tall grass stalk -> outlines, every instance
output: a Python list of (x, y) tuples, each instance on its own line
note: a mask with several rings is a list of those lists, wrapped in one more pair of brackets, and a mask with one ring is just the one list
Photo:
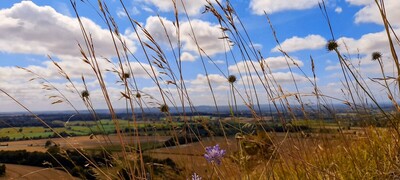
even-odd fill
[[(156, 168), (164, 168), (166, 175), (161, 177), (186, 179), (194, 173), (209, 179), (379, 179), (400, 177), (399, 148), (399, 113), (400, 66), (396, 50), (400, 44), (397, 36), (386, 16), (385, 4), (383, 0), (374, 0), (383, 21), (391, 54), (391, 59), (396, 68), (394, 77), (389, 76), (380, 53), (374, 54), (373, 59), (377, 61), (383, 78), (369, 78), (384, 87), (389, 102), (393, 104), (394, 112), (386, 111), (377, 99), (367, 79), (349, 56), (345, 56), (339, 47), (324, 0), (318, 4), (329, 29), (332, 38), (327, 45), (327, 49), (336, 55), (339, 62), (343, 79), (343, 98), (335, 97), (325, 94), (318, 83), (317, 65), (310, 55), (310, 72), (301, 67), (291, 55), (282, 48), (272, 21), (266, 12), (265, 17), (279, 50), (284, 58), (290, 77), (291, 92), (277, 78), (262, 52), (256, 49), (244, 22), (229, 1), (207, 1), (204, 12), (213, 16), (218, 24), (225, 51), (225, 59), (226, 67), (217, 64), (202, 46), (184, 0), (172, 0), (176, 41), (174, 41), (163, 18), (157, 16), (167, 40), (167, 45), (161, 44), (141, 23), (134, 19), (126, 7), (123, 0), (118, 1), (126, 14), (144, 59), (139, 60), (126, 43), (117, 23), (109, 11), (106, 1), (98, 0), (96, 11), (106, 27), (114, 50), (114, 60), (101, 58), (101, 52), (97, 52), (92, 34), (86, 29), (78, 10), (77, 5), (86, 4), (94, 8), (90, 1), (75, 2), (71, 0), (71, 4), (80, 27), (84, 44), (77, 44), (83, 61), (92, 70), (115, 128), (120, 152), (112, 152), (102, 144), (101, 151), (105, 156), (112, 156), (114, 167), (100, 165), (85, 154), (85, 150), (78, 148), (30, 110), (14, 97), (2, 89), (0, 91), (13, 100), (85, 158), (100, 178), (109, 179), (157, 179), (160, 175), (155, 172)], [(182, 62), (182, 22), (187, 22), (190, 28), (190, 37), (195, 45), (205, 78), (209, 96), (216, 111), (216, 124), (210, 120), (196, 120), (190, 116), (200, 115), (194, 103), (195, 96), (190, 93), (184, 71), (187, 67)], [(141, 118), (147, 125), (152, 126), (146, 110), (153, 107), (159, 108), (168, 128), (168, 133), (176, 147), (170, 148), (165, 144), (159, 149), (148, 150), (142, 141), (152, 131), (145, 128), (146, 135), (139, 134), (139, 122)], [(96, 141), (105, 141), (109, 146), (113, 144), (98, 116), (84, 76), (80, 77), (84, 88), (80, 89), (60, 65), (49, 56), (59, 73), (78, 96), (96, 123), (97, 128), (101, 130), (102, 139), (96, 137)], [(106, 82), (105, 75), (108, 71), (116, 75), (120, 90), (119, 95), (125, 104), (125, 110), (129, 120), (129, 131), (125, 132), (117, 115), (110, 84)], [(80, 113), (63, 92), (50, 81), (29, 69), (22, 68), (44, 83), (45, 88), (58, 94), (49, 97), (55, 99), (54, 103), (65, 103), (72, 107), (76, 114)], [(355, 112), (361, 126), (351, 134), (349, 119), (338, 116), (333, 101), (345, 104)], [(203, 157), (206, 147), (218, 144), (228, 151), (221, 164), (207, 163)], [(211, 68), (216, 68), (220, 75), (226, 79), (225, 85), (228, 89), (228, 97), (225, 102), (219, 101), (215, 85), (210, 77)], [(156, 88), (156, 93), (143, 91), (136, 73), (131, 66), (132, 62), (138, 63)], [(167, 169), (167, 165), (148, 161), (147, 155), (157, 157), (160, 152), (165, 154), (176, 162), (182, 171)], [(251, 121), (243, 121), (238, 108), (241, 104), (245, 105), (251, 113)], [(222, 118), (221, 106), (228, 103), (230, 110), (230, 120)], [(388, 123), (382, 128), (372, 126), (378, 118)], [(310, 93), (302, 92), (301, 87), (304, 83), (312, 89)], [(103, 59), (113, 68), (106, 71), (102, 65)], [(301, 83), (296, 77), (296, 72), (300, 72), (305, 81)], [(182, 118), (183, 126), (178, 126), (174, 116)], [(268, 103), (270, 112), (263, 112), (261, 106)], [(227, 65), (236, 64), (237, 73), (231, 71)], [(328, 117), (334, 120), (334, 126), (322, 120)], [(209, 137), (201, 136), (199, 131), (207, 131)], [(182, 146), (182, 137), (185, 143), (199, 141), (186, 146)], [(268, 130), (282, 128), (283, 133)], [(237, 66), (241, 60), (244, 64), (244, 68)], [(307, 103), (308, 98), (315, 102), (311, 105)], [(229, 135), (229, 131), (236, 131), (236, 135)], [(210, 124), (218, 126), (216, 131)], [(314, 127), (310, 131), (307, 127)]]

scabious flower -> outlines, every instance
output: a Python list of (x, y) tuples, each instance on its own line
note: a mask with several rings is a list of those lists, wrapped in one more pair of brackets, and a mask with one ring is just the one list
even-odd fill
[(226, 152), (226, 150), (220, 149), (219, 144), (216, 145), (212, 147), (206, 147), (206, 154), (204, 154), (204, 156), (208, 162), (215, 163), (219, 165), (220, 164), (222, 159)]
[(192, 180), (202, 180), (202, 179), (197, 173), (193, 173), (192, 176)]

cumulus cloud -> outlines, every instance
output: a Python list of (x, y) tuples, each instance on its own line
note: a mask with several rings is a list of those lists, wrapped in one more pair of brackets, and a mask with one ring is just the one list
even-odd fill
[[(268, 65), (272, 71), (280, 70), (289, 68), (288, 66), (289, 63), (289, 66), (293, 67), (295, 66), (295, 62), (299, 67), (303, 66), (303, 62), (299, 60), (295, 59), (293, 59), (294, 63), (289, 59), (288, 60), (288, 64), (283, 56), (278, 56), (280, 57), (272, 57), (264, 59), (263, 61), (266, 71), (269, 71), (266, 69)], [(239, 71), (239, 70), (243, 73), (249, 66), (250, 72), (261, 72), (262, 70), (260, 63), (255, 61), (241, 61), (234, 65), (230, 65), (228, 68), (230, 72), (235, 74), (240, 72)]]
[[(207, 84), (199, 84), (197, 85), (191, 85), (191, 87), (187, 87), (186, 89), (191, 99), (191, 103), (196, 106), (201, 105), (209, 105), (213, 106), (214, 104), (214, 100), (209, 87)], [(213, 85), (213, 91), (215, 99), (218, 105), (227, 105), (229, 97), (228, 98), (229, 85)], [(142, 91), (147, 93), (148, 94), (153, 98), (151, 99), (142, 99), (149, 103), (150, 104), (156, 104), (153, 102), (158, 102), (158, 103), (162, 102), (159, 91), (158, 87), (146, 87), (142, 89)], [(178, 95), (180, 92), (173, 88), (169, 89), (167, 94), (169, 98), (169, 100), (174, 100), (175, 102), (179, 102), (178, 107), (181, 100), (180, 100)]]
[[(51, 106), (50, 104), (55, 100), (47, 98), (50, 95), (57, 95), (56, 91), (44, 90), (42, 84), (35, 81), (28, 82), (33, 76), (32, 74), (18, 68), (14, 67), (4, 66), (6, 67), (0, 67), (0, 88), (8, 93), (30, 109), (33, 110), (56, 109), (57, 108), (64, 109), (66, 108), (65, 104), (63, 105), (59, 104)], [(1, 105), (0, 111), (20, 111), (24, 110), (21, 108), (14, 102), (9, 98), (4, 96), (3, 93), (0, 93)], [(54, 72), (48, 71), (44, 68), (39, 66), (29, 66), (26, 67), (34, 71), (38, 74), (42, 76), (48, 76), (53, 75)], [(71, 93), (66, 90), (65, 85), (67, 84), (57, 83), (56, 82), (52, 84), (59, 88), (62, 92), (71, 97)], [(75, 99), (80, 99), (75, 96)], [(71, 98), (72, 101), (74, 98)]]
[[(150, 78), (148, 74), (148, 73), (152, 74), (152, 70), (150, 65), (145, 63), (131, 62), (130, 65), (130, 69), (131, 69), (133, 73), (136, 78), (140, 77), (141, 78)], [(156, 70), (158, 69), (154, 69), (157, 76), (160, 73)], [(127, 71), (126, 69), (125, 71)]]
[[(349, 37), (343, 37), (338, 39), (337, 41), (339, 44), (339, 48), (344, 52), (350, 51), (348, 52), (352, 54), (357, 54), (359, 53), (363, 55), (369, 55), (373, 52), (377, 51), (386, 54), (390, 52), (389, 44), (388, 43), (387, 39), (388, 39), (387, 35), (385, 31), (380, 31), (382, 32), (378, 32), (365, 34), (358, 39), (353, 38)], [(400, 33), (400, 29), (394, 29), (397, 34), (399, 34)]]
[[(374, 1), (370, 0), (345, 0), (352, 5), (365, 6), (355, 14), (355, 22), (358, 23), (370, 23), (383, 24), (382, 18), (379, 11), (377, 6)], [(385, 2), (385, 6), (387, 15), (387, 17), (390, 23), (395, 26), (398, 27), (400, 26), (400, 19), (397, 17), (400, 17), (400, 1), (396, 0), (387, 0), (383, 2)]]
[(280, 1), (272, 0), (251, 0), (250, 3), (250, 7), (254, 14), (260, 15), (264, 15), (264, 11), (269, 14), (270, 14), (282, 11), (291, 10), (300, 10), (309, 9), (314, 7), (318, 5), (319, 0), (298, 0), (294, 1), (290, 0), (278, 0)]
[[(227, 79), (221, 75), (217, 74), (209, 74), (208, 76), (208, 80), (209, 78), (211, 84), (219, 84), (228, 83)], [(200, 74), (198, 74), (196, 78), (196, 79), (190, 81), (191, 84), (198, 85), (207, 85), (208, 83), (207, 76)]]
[(171, 40), (172, 45), (176, 45), (177, 41), (178, 41), (176, 32), (176, 28), (172, 21), (167, 20), (165, 17), (149, 16), (146, 20), (145, 27), (144, 25), (145, 28), (157, 42), (162, 44), (169, 45), (169, 44)]
[[(48, 54), (53, 55), (80, 56), (79, 50), (77, 46), (77, 42), (81, 42), (82, 36), (80, 28), (76, 18), (72, 18), (56, 12), (52, 7), (46, 6), (38, 6), (30, 1), (24, 1), (14, 4), (11, 8), (0, 10), (0, 18), (2, 19), (0, 22), (0, 51), (4, 52), (46, 55)], [(115, 52), (108, 30), (102, 28), (91, 20), (83, 17), (81, 19), (87, 31), (92, 33), (95, 46), (97, 52), (101, 52), (101, 55), (108, 57), (113, 55)], [(132, 40), (126, 39), (128, 46), (134, 51)]]
[[(197, 45), (209, 55), (211, 56), (219, 53), (226, 52), (228, 48), (227, 47), (228, 45), (225, 40), (221, 39), (223, 35), (218, 25), (214, 25), (209, 22), (197, 19), (193, 19), (190, 25), (188, 21), (180, 23), (180, 34), (182, 45), (183, 50), (198, 54), (198, 49)], [(149, 16), (146, 21), (145, 28), (158, 43), (162, 44), (167, 45), (171, 42), (175, 48), (178, 41), (178, 37), (176, 33), (176, 27), (173, 22), (169, 20), (164, 17)], [(197, 44), (194, 38), (196, 36)], [(192, 28), (193, 28), (194, 34), (193, 36)]]
[[(227, 46), (226, 40), (220, 39), (223, 35), (218, 25), (214, 25), (209, 22), (195, 19), (191, 21), (191, 24), (198, 44), (208, 55), (212, 55), (223, 52), (227, 51)], [(186, 22), (181, 25), (183, 38), (181, 38), (185, 41), (183, 49), (192, 51), (197, 52), (198, 49), (196, 43), (193, 38), (194, 38), (191, 28), (190, 23)]]
[[(100, 106), (104, 105), (101, 91), (95, 81), (89, 77), (94, 77), (93, 71), (88, 64), (84, 64), (76, 42), (83, 42), (80, 28), (77, 19), (59, 13), (51, 7), (47, 6), (39, 6), (30, 1), (24, 1), (15, 4), (10, 8), (0, 10), (0, 53), (50, 55), (57, 62), (72, 79), (79, 90), (83, 90), (83, 84), (79, 82), (80, 77), (84, 74), (88, 83), (92, 100)], [(64, 105), (50, 105), (51, 101), (45, 95), (54, 94), (54, 92), (43, 90), (41, 84), (37, 82), (27, 82), (33, 75), (14, 67), (3, 67), (0, 67), (0, 88), (4, 89), (23, 103), (33, 110), (46, 110), (69, 109)], [(101, 27), (88, 18), (80, 17), (87, 31), (92, 34), (95, 50), (97, 54), (99, 65), (101, 70), (110, 69), (114, 67), (104, 59), (106, 58), (112, 61), (115, 56), (115, 50), (108, 30)], [(69, 83), (63, 83), (61, 76), (58, 75), (58, 70), (48, 58), (38, 58), (37, 61), (41, 61), (38, 65), (25, 67), (51, 81), (75, 103), (79, 103), (80, 100), (76, 94), (70, 94)], [(136, 77), (147, 78), (148, 76), (145, 70), (150, 71), (150, 65), (142, 62), (142, 66), (135, 62), (130, 64)], [(13, 102), (9, 101), (2, 101), (2, 111), (10, 111), (17, 108)], [(113, 101), (117, 102), (120, 97), (119, 89), (114, 87), (108, 88)], [(133, 40), (123, 36), (132, 53), (135, 51)], [(106, 77), (107, 73), (103, 73), (104, 77), (111, 81), (109, 77)], [(84, 108), (84, 105), (78, 108)]]
[[(281, 43), (281, 47), (283, 51), (288, 52), (293, 52), (302, 50), (306, 50), (311, 49), (311, 50), (315, 49), (319, 49), (324, 47), (327, 42), (325, 38), (319, 35), (315, 35), (311, 34), (313, 35), (309, 35), (303, 38), (295, 36), (291, 38), (287, 39), (283, 42)], [(278, 46), (277, 46), (272, 49), (272, 52), (279, 52), (280, 47)]]
[(325, 67), (326, 72), (327, 71), (340, 70), (341, 68), (341, 67), (339, 63), (334, 65), (329, 65)]
[[(286, 72), (276, 72), (268, 74), (267, 73), (267, 78), (270, 82), (271, 79), (273, 79), (279, 84), (293, 84), (293, 79), (298, 83), (304, 82), (308, 81), (307, 77), (305, 77), (296, 73)], [(258, 77), (256, 76), (252, 76), (252, 78), (257, 81), (253, 81), (258, 85), (262, 83), (260, 82)], [(246, 82), (251, 77), (245, 76), (243, 76), (244, 81)], [(265, 81), (265, 78), (262, 78), (262, 81)]]
[[(376, 77), (382, 77), (382, 74), (380, 66), (378, 62), (372, 60), (371, 55), (367, 55), (360, 58), (354, 58), (349, 61), (358, 69), (354, 69), (354, 71), (358, 71), (363, 77), (375, 78)], [(387, 76), (393, 76), (393, 73), (395, 73), (395, 69), (393, 67), (393, 61), (391, 55), (391, 54), (382, 54), (382, 58), (383, 68), (386, 75)], [(342, 69), (339, 63), (336, 64), (325, 66), (325, 70), (334, 72), (336, 75), (337, 71), (338, 70)]]
[(183, 61), (187, 61), (192, 62), (196, 60), (197, 56), (195, 56), (187, 52), (183, 52), (181, 55), (181, 60)]
[[(30, 1), (24, 1), (15, 4), (10, 8), (0, 10), (0, 17), (3, 21), (0, 21), (0, 52), (20, 54), (28, 54), (51, 55), (56, 62), (73, 78), (78, 78), (82, 75), (94, 77), (90, 66), (84, 63), (78, 48), (77, 42), (82, 43), (82, 34), (77, 19), (59, 13), (51, 7), (47, 6), (39, 6)], [(104, 57), (110, 59), (115, 55), (115, 49), (108, 30), (102, 28), (91, 20), (87, 18), (83, 17), (81, 19), (87, 31), (91, 33), (94, 43), (94, 47), (98, 57)], [(44, 75), (45, 78), (54, 79), (59, 77), (57, 70), (50, 60), (46, 58), (40, 66), (30, 67), (37, 72), (47, 72)], [(98, 58), (99, 66), (103, 69), (108, 69), (111, 65), (101, 58)], [(134, 52), (133, 41), (125, 37), (129, 49)]]
[[(72, 109), (67, 103), (54, 104), (50, 104), (58, 99), (49, 99), (49, 96), (56, 95), (61, 95), (54, 90), (47, 90), (43, 89), (43, 81), (39, 79), (31, 81), (29, 81), (34, 75), (18, 68), (5, 66), (7, 67), (0, 67), (0, 88), (4, 90), (17, 99), (31, 110), (63, 110)], [(46, 66), (28, 66), (26, 68), (51, 81), (51, 83), (61, 91), (71, 102), (77, 109), (86, 109), (78, 95), (67, 81), (60, 79), (53, 81), (47, 77), (53, 78), (60, 77), (55, 70), (48, 70), (54, 67), (50, 63), (46, 62)], [(98, 108), (107, 108), (104, 102), (104, 98), (97, 81), (86, 78), (87, 84), (92, 102)], [(121, 96), (120, 92), (124, 91), (121, 87), (113, 86), (106, 82), (109, 95), (115, 106), (116, 107), (123, 107), (124, 103), (120, 100)], [(139, 65), (138, 63), (131, 63), (132, 70), (136, 78), (147, 78), (148, 76), (144, 69), (150, 72), (150, 66), (146, 64)], [(2, 99), (2, 107), (0, 111), (22, 111), (23, 109), (19, 108), (16, 103), (7, 98), (3, 97), (2, 93), (0, 93), (0, 99)], [(73, 80), (74, 84), (78, 91), (81, 91), (85, 89), (83, 83), (78, 80)], [(67, 72), (74, 71), (80, 71), (73, 68), (65, 68)], [(68, 65), (60, 64), (60, 66), (68, 67)]]

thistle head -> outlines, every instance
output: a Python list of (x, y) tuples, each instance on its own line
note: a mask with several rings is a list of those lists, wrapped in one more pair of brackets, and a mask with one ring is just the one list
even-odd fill
[(372, 60), (375, 60), (373, 61), (378, 60), (382, 57), (382, 53), (378, 52), (373, 52), (371, 56)]
[(89, 93), (87, 90), (83, 90), (81, 93), (82, 98), (88, 98), (90, 94)]
[(125, 79), (129, 79), (130, 77), (130, 73), (125, 72), (124, 74), (123, 72), (122, 78)]
[(235, 75), (229, 75), (228, 78), (228, 82), (231, 84), (235, 83), (237, 79)]
[(164, 104), (162, 104), (159, 108), (161, 112), (165, 113), (169, 112), (169, 108), (168, 105)]
[(332, 51), (337, 49), (338, 47), (338, 45), (336, 41), (334, 40), (329, 40), (327, 43), (326, 47), (328, 51)]

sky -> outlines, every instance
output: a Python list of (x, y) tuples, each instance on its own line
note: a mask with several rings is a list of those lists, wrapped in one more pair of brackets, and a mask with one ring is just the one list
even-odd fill
[[(33, 79), (34, 75), (17, 67), (22, 67), (28, 69), (46, 79), (66, 95), (77, 110), (86, 108), (78, 95), (72, 91), (71, 85), (61, 76), (49, 57), (68, 73), (78, 90), (83, 92), (84, 86), (80, 76), (84, 76), (95, 108), (106, 108), (99, 85), (90, 67), (83, 62), (78, 44), (84, 45), (82, 33), (74, 10), (70, 2), (66, 0), (52, 1), (44, 0), (22, 1), (9, 0), (0, 2), (0, 88), (8, 93), (31, 110), (37, 111), (58, 110), (72, 110), (71, 106), (65, 103), (51, 104), (58, 99), (52, 97), (59, 94), (54, 90), (43, 89), (43, 80)], [(349, 98), (343, 91), (343, 77), (336, 55), (325, 48), (327, 41), (332, 39), (327, 23), (316, 0), (230, 0), (232, 6), (238, 15), (234, 21), (243, 23), (253, 45), (263, 56), (265, 61), (272, 69), (272, 74), (285, 93), (296, 92), (290, 78), (295, 77), (300, 93), (312, 94), (313, 88), (307, 78), (312, 76), (310, 56), (314, 59), (318, 86), (322, 93), (345, 101)], [(210, 12), (204, 13), (206, 1), (198, 0), (183, 0), (188, 15), (183, 13), (183, 4), (178, 3), (181, 48), (182, 72), (189, 94), (194, 105), (214, 105), (207, 80), (206, 73), (211, 81), (217, 104), (222, 105), (232, 104), (229, 97), (230, 87), (225, 77), (230, 74), (239, 76), (250, 62), (257, 60), (242, 57), (236, 43), (227, 42), (216, 19)], [(370, 58), (372, 52), (378, 51), (383, 54), (384, 67), (389, 76), (394, 71), (386, 36), (379, 12), (373, 0), (326, 0), (326, 9), (330, 19), (334, 36), (339, 45), (339, 49), (355, 64), (378, 99), (383, 102), (387, 97), (379, 84), (371, 82), (369, 78), (381, 77), (379, 65)], [(178, 52), (176, 28), (172, 0), (123, 0), (129, 15), (150, 33), (163, 50), (168, 60), (175, 63), (173, 52)], [(133, 27), (118, 0), (106, 1), (110, 14), (114, 17), (126, 45), (136, 58), (130, 57), (130, 63), (137, 81), (137, 90), (147, 95), (147, 104), (162, 104), (160, 94), (152, 79), (146, 74), (156, 65), (147, 62)], [(76, 1), (77, 10), (86, 29), (92, 36), (96, 51), (102, 70), (112, 70), (113, 66), (104, 59), (117, 63), (117, 58), (110, 34), (104, 21), (99, 15), (97, 1)], [(124, 90), (115, 73), (104, 71), (105, 78), (111, 98), (117, 108), (124, 107), (125, 103), (121, 95)], [(400, 32), (400, 14), (400, 0), (385, 0), (385, 5), (389, 18), (395, 32)], [(21, 107), (4, 94), (0, 94), (0, 112), (23, 111)], [(269, 103), (268, 97), (259, 82), (255, 82), (261, 104)], [(177, 104), (178, 97), (172, 85), (161, 86), (172, 95), (171, 104)], [(279, 49), (287, 52), (297, 65), (290, 64), (290, 70), (287, 65), (284, 56)], [(268, 14), (281, 46), (278, 46), (265, 14)], [(161, 81), (167, 81), (168, 77), (164, 76), (162, 70), (155, 68), (155, 72)], [(197, 45), (193, 39), (192, 27), (199, 45), (207, 55), (199, 54)], [(147, 42), (144, 33), (139, 32), (139, 36)], [(311, 104), (315, 103), (311, 97), (307, 101)], [(243, 81), (239, 79), (237, 84), (238, 88)], [(240, 27), (240, 33), (245, 34), (244, 30)], [(244, 104), (239, 97), (238, 104)], [(256, 67), (252, 73), (262, 68)], [(171, 49), (168, 38), (173, 44)], [(171, 67), (176, 73), (177, 67)]]

